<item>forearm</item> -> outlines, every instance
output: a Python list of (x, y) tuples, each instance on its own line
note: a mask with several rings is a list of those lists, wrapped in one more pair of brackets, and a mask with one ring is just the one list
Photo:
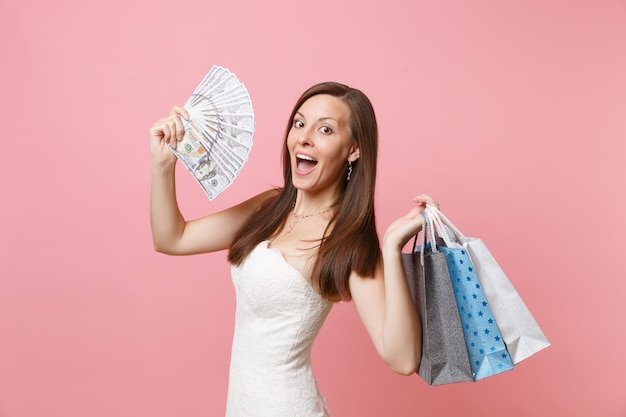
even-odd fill
[(173, 253), (177, 242), (181, 240), (185, 226), (185, 221), (179, 209), (176, 197), (175, 180), (175, 163), (164, 165), (154, 165), (152, 168), (152, 178), (150, 208), (150, 215), (153, 243), (155, 250), (165, 253)]
[(421, 355), (421, 324), (414, 305), (410, 295), (405, 273), (403, 268), (401, 251), (397, 248), (383, 245), (383, 250), (385, 298), (384, 317), (381, 332), (385, 360), (394, 371), (403, 374), (412, 374), (418, 368)]

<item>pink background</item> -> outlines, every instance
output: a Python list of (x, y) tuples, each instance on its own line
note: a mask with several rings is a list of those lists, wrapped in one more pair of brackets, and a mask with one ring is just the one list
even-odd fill
[(483, 237), (554, 344), (509, 372), (477, 383), (430, 388), (416, 376), (402, 377), (390, 372), (377, 356), (351, 304), (336, 305), (314, 348), (314, 368), (334, 416), (504, 415), (513, 416), (625, 416), (624, 383), (626, 345), (623, 253), (626, 171), (626, 4), (623, 0), (439, 1), (283, 1), (246, 2), (166, 1), (1, 0), (0, 4), (1, 88), (0, 113), (3, 150), (0, 154), (2, 207), (0, 225), (0, 417), (223, 416), (235, 300), (224, 252), (180, 259), (153, 253), (148, 218), (150, 167), (147, 131), (152, 122), (186, 99), (214, 63), (230, 68), (248, 86), (255, 108), (258, 123), (254, 149), (236, 184), (210, 203), (188, 173), (179, 171), (181, 209), (191, 217), (228, 206), (280, 182), (280, 143), (289, 110), (300, 92), (317, 81), (336, 80), (363, 89), (376, 107), (381, 131), (380, 168), (377, 198), (379, 230), (410, 209), (412, 196), (426, 191), (441, 201), (444, 212), (468, 235)]

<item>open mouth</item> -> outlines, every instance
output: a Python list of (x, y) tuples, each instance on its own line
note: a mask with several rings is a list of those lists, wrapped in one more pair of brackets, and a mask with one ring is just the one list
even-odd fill
[(298, 171), (307, 172), (311, 170), (317, 165), (317, 161), (313, 158), (306, 155), (300, 154), (296, 154), (296, 166)]

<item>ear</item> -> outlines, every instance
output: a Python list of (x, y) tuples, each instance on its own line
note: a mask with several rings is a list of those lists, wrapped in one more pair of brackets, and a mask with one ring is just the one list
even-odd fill
[(359, 147), (357, 143), (355, 143), (350, 147), (350, 152), (347, 159), (350, 162), (355, 162), (360, 156), (360, 151)]

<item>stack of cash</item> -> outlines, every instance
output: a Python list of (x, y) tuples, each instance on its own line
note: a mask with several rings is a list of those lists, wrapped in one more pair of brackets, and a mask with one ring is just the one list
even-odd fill
[(214, 66), (198, 86), (184, 106), (190, 116), (189, 121), (182, 120), (185, 130), (184, 137), (172, 151), (191, 173), (212, 201), (234, 181), (247, 159), (252, 146), (255, 124), (253, 107), (248, 91), (232, 72), (222, 67)]

